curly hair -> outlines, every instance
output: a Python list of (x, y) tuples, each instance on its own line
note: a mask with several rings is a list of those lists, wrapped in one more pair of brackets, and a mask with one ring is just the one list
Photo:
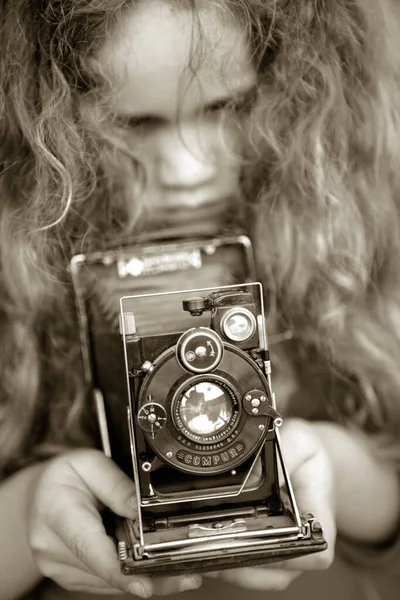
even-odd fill
[[(274, 61), (260, 77), (260, 102), (255, 120), (257, 126), (253, 144), (261, 156), (257, 170), (258, 198), (254, 232), (261, 270), (268, 281), (273, 305), (286, 326), (294, 332), (299, 380), (308, 388), (315, 404), (318, 384), (323, 380), (320, 402), (328, 402), (336, 418), (361, 427), (382, 437), (381, 444), (388, 447), (399, 437), (400, 339), (398, 326), (400, 317), (399, 228), (400, 191), (398, 137), (400, 130), (399, 89), (400, 83), (400, 61), (396, 48), (399, 32), (399, 12), (391, 2), (353, 1), (330, 2), (275, 2), (273, 34), (278, 50)], [(394, 455), (399, 459), (399, 446), (394, 444)]]
[[(400, 433), (400, 332), (399, 213), (400, 191), (400, 60), (397, 49), (400, 18), (394, 2), (367, 0), (216, 0), (206, 5), (233, 15), (247, 32), (258, 75), (258, 93), (247, 128), (246, 165), (242, 186), (249, 199), (249, 230), (253, 238), (260, 274), (269, 292), (270, 317), (294, 332), (294, 342), (280, 349), (296, 370), (299, 389), (305, 396), (308, 388), (313, 404), (331, 404), (334, 416), (385, 438), (389, 445)], [(1, 0), (0, 7), (0, 330), (6, 354), (1, 364), (0, 419), (0, 468), (9, 468), (37, 452), (51, 452), (57, 445), (90, 443), (81, 425), (86, 390), (83, 382), (67, 264), (75, 249), (111, 238), (124, 228), (125, 183), (130, 177), (141, 178), (140, 162), (102, 100), (109, 84), (92, 59), (109, 31), (134, 0)], [(202, 0), (166, 0), (195, 12)]]

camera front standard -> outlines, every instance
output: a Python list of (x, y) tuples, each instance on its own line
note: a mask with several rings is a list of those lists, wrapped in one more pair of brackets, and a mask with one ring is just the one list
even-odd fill
[[(121, 297), (120, 328), (124, 356), (128, 402), (125, 424), (129, 432), (130, 467), (122, 460), (125, 471), (130, 471), (135, 482), (139, 512), (136, 520), (114, 518), (113, 523), (121, 565), (125, 573), (198, 571), (264, 563), (325, 549), (326, 545), (320, 525), (312, 515), (299, 513), (280, 449), (279, 432), (282, 419), (277, 409), (273, 392), (264, 311), (262, 285), (255, 283)], [(158, 301), (174, 302), (182, 313), (182, 323), (189, 314), (193, 324), (178, 331), (142, 335), (135, 313), (136, 303), (146, 301), (150, 304), (156, 295)], [(279, 488), (279, 470), (286, 482), (285, 491)], [(154, 322), (160, 317), (154, 313)]]

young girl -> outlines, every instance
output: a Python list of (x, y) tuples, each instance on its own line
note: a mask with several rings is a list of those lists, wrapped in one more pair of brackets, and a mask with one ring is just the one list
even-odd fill
[[(2, 344), (0, 449), (3, 483), (0, 489), (1, 588), (3, 600), (21, 598), (37, 586), (36, 598), (78, 598), (123, 592), (145, 597), (197, 588), (201, 582), (199, 575), (156, 578), (121, 575), (113, 544), (104, 531), (98, 508), (105, 505), (121, 516), (135, 516), (134, 484), (93, 445), (68, 266), (72, 254), (97, 248), (128, 233), (175, 225), (185, 230), (194, 223), (203, 229), (226, 221), (227, 214), (246, 215), (246, 225), (256, 249), (259, 273), (269, 297), (269, 332), (284, 340), (273, 347), (274, 389), (285, 420), (281, 433), (284, 453), (300, 508), (315, 514), (323, 524), (329, 550), (274, 566), (222, 572), (218, 577), (260, 591), (283, 588), (302, 571), (329, 567), (334, 556), (336, 532), (367, 551), (394, 547), (399, 517), (400, 347), (399, 199), (400, 187), (400, 56), (397, 49), (400, 22), (396, 2), (367, 0), (235, 0), (2, 0), (0, 7), (0, 78), (1, 84), (0, 177), (0, 323)], [(221, 594), (221, 588), (208, 583), (208, 593)]]

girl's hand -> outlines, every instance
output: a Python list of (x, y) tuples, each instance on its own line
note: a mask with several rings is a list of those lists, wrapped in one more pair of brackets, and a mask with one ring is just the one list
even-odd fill
[(126, 576), (121, 573), (115, 545), (105, 531), (99, 511), (102, 504), (118, 515), (134, 519), (137, 512), (134, 483), (113, 462), (98, 451), (90, 449), (81, 449), (64, 454), (52, 460), (41, 474), (31, 503), (29, 537), (33, 554), (41, 573), (68, 590), (110, 595), (119, 591), (131, 593), (144, 598), (150, 597), (153, 593), (165, 595), (199, 587), (202, 579), (197, 575), (153, 578), (144, 575)]
[(288, 470), (293, 487), (295, 496), (300, 512), (311, 513), (321, 523), (328, 546), (327, 550), (313, 554), (291, 559), (264, 567), (247, 567), (240, 569), (222, 571), (217, 574), (211, 572), (208, 576), (217, 577), (246, 588), (259, 590), (284, 589), (303, 571), (329, 568), (333, 560), (336, 534), (334, 496), (333, 491), (333, 472), (330, 460), (319, 437), (315, 432), (311, 423), (297, 419), (288, 419), (280, 429), (280, 433), (283, 457)]

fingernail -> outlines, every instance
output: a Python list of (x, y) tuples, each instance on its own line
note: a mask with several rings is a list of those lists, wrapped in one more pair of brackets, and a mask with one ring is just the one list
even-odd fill
[(201, 586), (202, 582), (202, 578), (199, 576), (186, 576), (180, 580), (180, 591), (185, 592), (183, 591), (188, 591), (197, 589)]
[(148, 599), (151, 595), (145, 587), (141, 582), (132, 582), (128, 587), (129, 593), (133, 594), (145, 599)]

